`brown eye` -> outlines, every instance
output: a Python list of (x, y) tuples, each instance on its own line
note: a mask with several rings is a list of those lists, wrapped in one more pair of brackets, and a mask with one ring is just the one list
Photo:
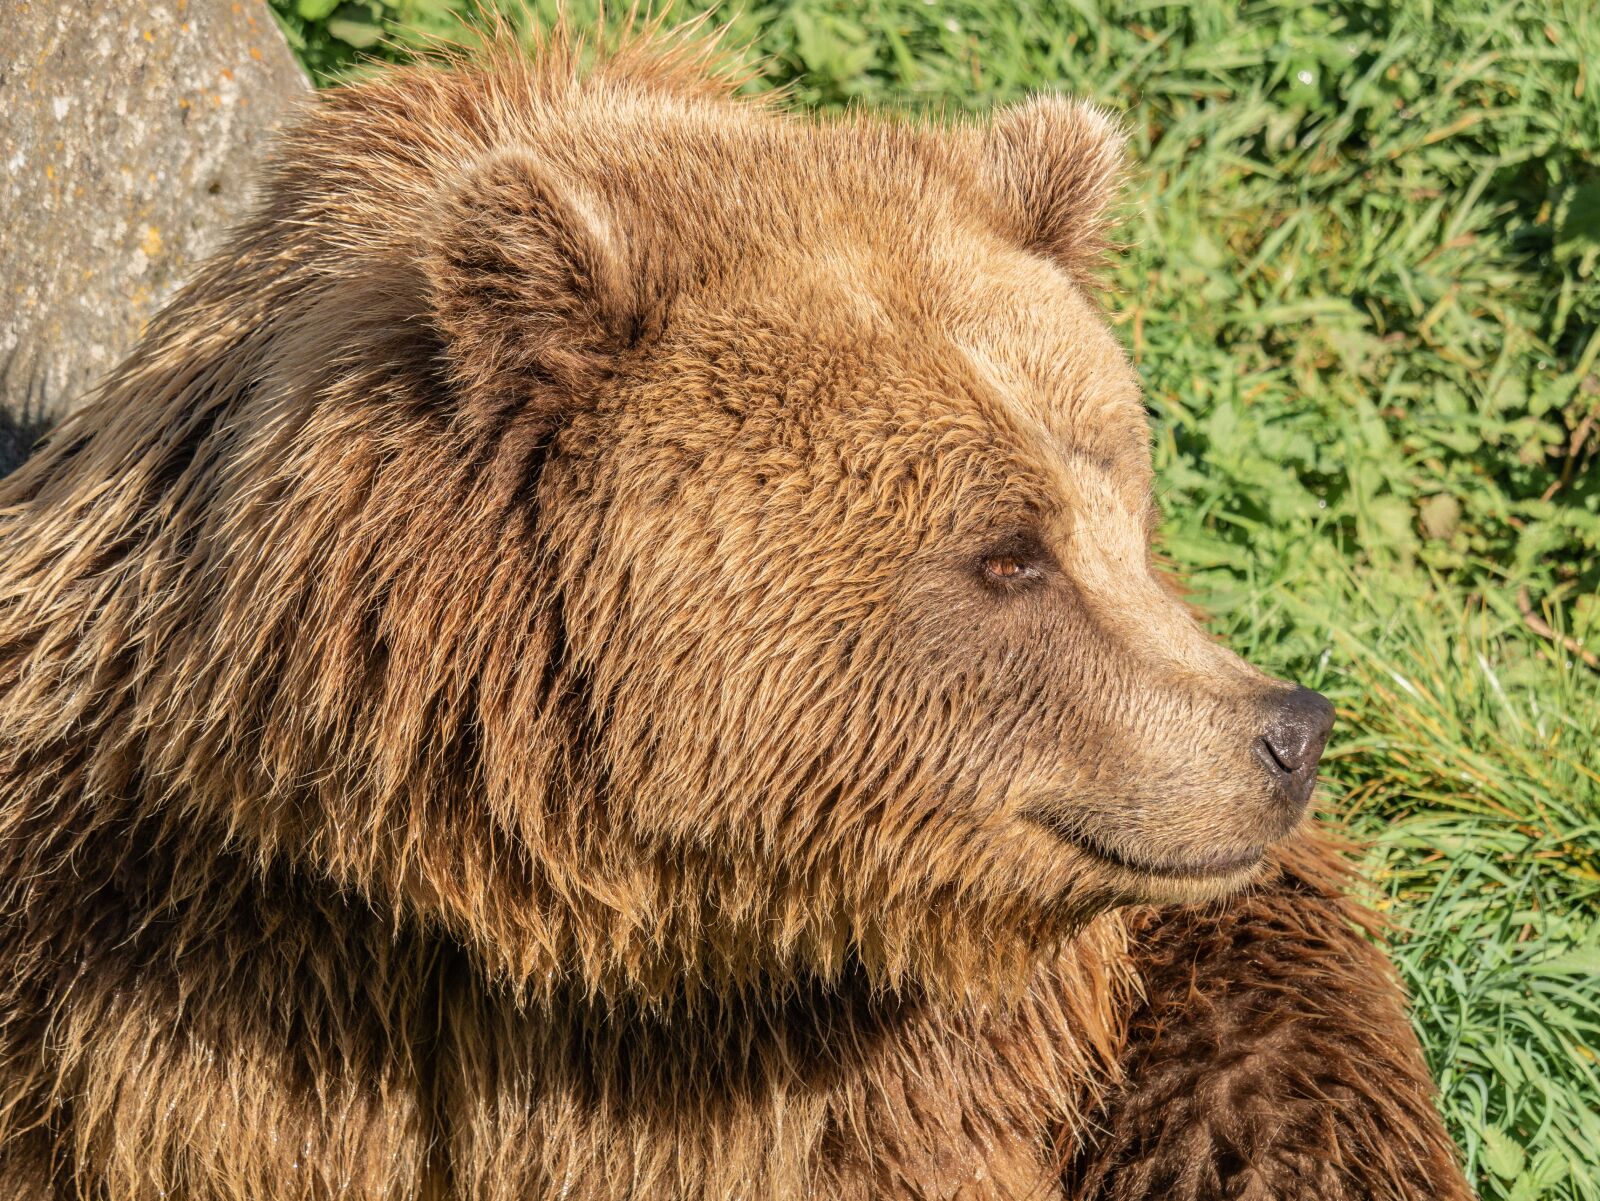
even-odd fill
[(1054, 566), (1054, 560), (1038, 536), (1030, 531), (1019, 530), (990, 543), (975, 560), (968, 561), (980, 580), (994, 590), (1008, 592), (1041, 579), (1046, 571)]

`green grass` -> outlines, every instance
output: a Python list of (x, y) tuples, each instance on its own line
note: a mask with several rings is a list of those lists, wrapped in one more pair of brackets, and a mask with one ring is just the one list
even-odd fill
[[(1094, 96), (1126, 114), (1138, 163), (1112, 303), (1147, 384), (1167, 516), (1166, 543), (1243, 654), (1332, 694), (1343, 720), (1328, 766), (1330, 803), (1368, 840), (1377, 899), (1395, 923), (1395, 955), (1417, 1001), (1415, 1020), (1443, 1090), (1442, 1105), (1485, 1199), (1600, 1199), (1600, 676), (1561, 637), (1600, 651), (1600, 9), (1588, 0), (1351, 0), (1347, 3), (957, 0), (796, 0), (720, 14), (766, 63), (756, 87), (787, 85), (798, 105), (977, 111), (1044, 87)], [(413, 34), (449, 25), (452, 0), (274, 0), (306, 62), (324, 80), (349, 72), (359, 44), (387, 34), (400, 56)]]

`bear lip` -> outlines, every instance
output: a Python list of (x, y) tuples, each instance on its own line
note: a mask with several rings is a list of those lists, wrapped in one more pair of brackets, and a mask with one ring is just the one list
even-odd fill
[(1233, 875), (1254, 867), (1260, 863), (1265, 853), (1264, 848), (1256, 848), (1226, 856), (1214, 856), (1208, 859), (1185, 863), (1162, 863), (1138, 860), (1110, 851), (1096, 843), (1073, 839), (1074, 846), (1092, 856), (1113, 864), (1125, 870), (1172, 879), (1216, 878)]
[(1031, 817), (1076, 849), (1090, 857), (1112, 865), (1125, 871), (1171, 879), (1198, 879), (1223, 877), (1237, 874), (1254, 867), (1261, 862), (1266, 850), (1263, 846), (1252, 847), (1240, 852), (1184, 862), (1140, 860), (1111, 849), (1091, 834), (1072, 828), (1057, 816), (1043, 813), (1031, 813)]

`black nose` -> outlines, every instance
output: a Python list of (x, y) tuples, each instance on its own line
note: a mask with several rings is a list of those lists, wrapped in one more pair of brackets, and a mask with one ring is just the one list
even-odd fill
[(1286, 805), (1301, 808), (1309, 801), (1316, 777), (1316, 771), (1335, 717), (1333, 706), (1323, 695), (1303, 687), (1296, 687), (1279, 705), (1262, 735), (1256, 740), (1255, 749), (1271, 775), (1276, 795)]

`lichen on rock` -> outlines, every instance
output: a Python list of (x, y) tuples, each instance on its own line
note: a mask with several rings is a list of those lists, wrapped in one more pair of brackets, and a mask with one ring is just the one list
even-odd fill
[(102, 5), (13, 0), (0, 41), (0, 310), (0, 475), (13, 464), (36, 430), (76, 408), (95, 381), (130, 349), (146, 321), (249, 208), (253, 172), (267, 133), (307, 84), (262, 0), (179, 0), (169, 5)]

